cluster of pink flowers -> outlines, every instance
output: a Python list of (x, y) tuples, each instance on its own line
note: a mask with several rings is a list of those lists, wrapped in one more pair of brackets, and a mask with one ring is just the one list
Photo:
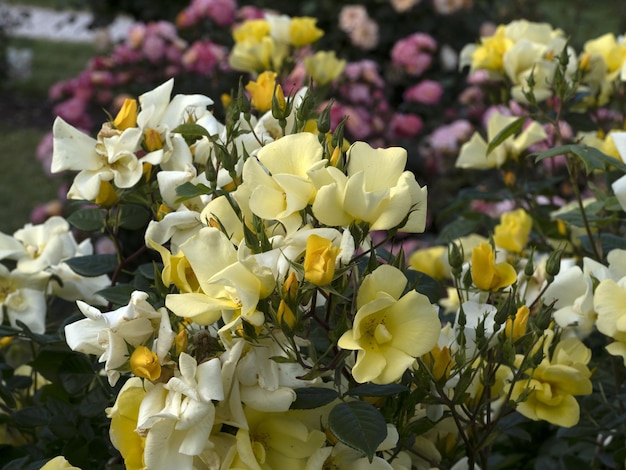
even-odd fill
[(342, 8), (339, 15), (339, 28), (349, 36), (351, 42), (354, 46), (364, 50), (371, 50), (377, 46), (379, 38), (379, 26), (368, 14), (366, 8), (362, 5), (347, 5)]
[(396, 42), (391, 51), (391, 57), (393, 65), (401, 70), (405, 73), (411, 76), (420, 76), (431, 67), (433, 60), (433, 55), (437, 49), (437, 41), (431, 36), (425, 33), (417, 32)]
[(237, 5), (235, 0), (192, 0), (188, 7), (181, 11), (176, 18), (176, 23), (179, 28), (187, 28), (196, 25), (205, 19), (209, 19), (218, 26), (225, 27), (234, 23), (237, 11)]

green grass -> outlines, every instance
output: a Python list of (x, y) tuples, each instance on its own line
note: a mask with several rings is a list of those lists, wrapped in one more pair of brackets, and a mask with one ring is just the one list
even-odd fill
[(38, 143), (45, 134), (42, 130), (28, 129), (8, 129), (0, 126), (0, 140), (4, 143), (0, 152), (0, 164), (4, 184), (0, 184), (0, 232), (11, 234), (17, 229), (22, 227), (29, 219), (30, 214), (36, 205), (56, 199), (57, 190), (61, 182), (58, 178), (49, 178), (45, 173), (40, 163), (36, 160), (35, 153)]
[[(36, 158), (36, 149), (41, 139), (51, 128), (54, 117), (50, 115), (50, 128), (32, 127), (17, 127), (9, 120), (4, 119), (5, 125), (0, 124), (0, 140), (3, 144), (0, 154), (0, 168), (2, 168), (2, 183), (0, 189), (0, 231), (6, 233), (12, 233), (29, 221), (30, 213), (36, 205), (56, 199), (57, 191), (62, 181), (57, 178), (51, 178), (46, 175), (40, 163)], [(24, 47), (33, 49), (32, 75), (29, 79), (4, 84), (11, 93), (18, 93), (37, 98), (43, 104), (47, 98), (49, 87), (56, 82), (73, 77), (85, 68), (87, 61), (98, 53), (92, 45), (24, 39), (12, 39), (11, 44), (16, 47)]]
[(11, 46), (18, 48), (27, 48), (33, 50), (32, 74), (29, 79), (12, 83), (11, 87), (17, 92), (43, 97), (47, 96), (50, 86), (56, 82), (76, 76), (80, 71), (84, 70), (88, 62), (92, 57), (102, 54), (95, 46), (88, 44), (48, 41), (20, 38), (15, 38), (10, 41)]
[(4, 3), (11, 5), (22, 6), (34, 6), (60, 10), (67, 9), (81, 10), (87, 8), (86, 2), (90, 0), (4, 0)]

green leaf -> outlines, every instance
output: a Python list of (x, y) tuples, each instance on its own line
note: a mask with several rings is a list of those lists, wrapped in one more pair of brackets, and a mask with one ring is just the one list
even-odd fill
[(513, 135), (517, 133), (521, 130), (526, 119), (526, 117), (520, 117), (506, 126), (490, 141), (487, 148), (486, 155), (488, 155), (498, 146), (508, 138)]
[(182, 135), (188, 145), (192, 144), (203, 137), (211, 138), (211, 136), (207, 129), (195, 123), (188, 123), (177, 126), (172, 132), (174, 133), (178, 133)]
[(112, 286), (108, 287), (97, 292), (97, 294), (102, 296), (109, 302), (114, 305), (120, 306), (127, 305), (130, 300), (132, 292), (136, 290), (134, 286), (126, 284), (118, 284), (120, 285)]
[(85, 355), (79, 354), (73, 354), (66, 357), (63, 361), (59, 370), (59, 379), (65, 390), (70, 394), (78, 394), (90, 384), (95, 377), (95, 373), (89, 361)]
[(480, 225), (480, 220), (472, 220), (462, 217), (445, 226), (440, 232), (437, 241), (443, 243), (447, 243), (474, 232)]
[(333, 389), (314, 387), (307, 387), (303, 388), (295, 389), (296, 395), (296, 400), (291, 404), (290, 409), (312, 409), (320, 407), (330, 403), (337, 398), (339, 395), (337, 391)]
[(74, 212), (68, 216), (67, 220), (72, 226), (81, 231), (92, 232), (100, 230), (104, 225), (106, 213), (103, 209), (97, 208), (90, 208), (88, 209), (81, 209)]
[(588, 175), (593, 171), (598, 170), (603, 170), (607, 166), (617, 168), (624, 173), (626, 173), (626, 165), (617, 159), (603, 153), (596, 148), (581, 144), (572, 144), (568, 145), (558, 146), (548, 150), (534, 154), (537, 162), (543, 159), (566, 154), (577, 156), (585, 166)]
[(145, 227), (151, 219), (151, 213), (146, 207), (136, 204), (124, 204), (120, 206), (120, 227), (130, 230), (139, 230)]
[(16, 411), (13, 416), (15, 421), (18, 426), (31, 427), (42, 426), (48, 424), (50, 417), (48, 411), (38, 406), (34, 406), (30, 407), (27, 407)]
[(180, 197), (179, 201), (180, 200), (190, 199), (195, 197), (213, 193), (213, 190), (209, 187), (201, 183), (198, 184), (194, 184), (190, 182), (185, 183), (176, 187), (176, 194)]
[(357, 396), (380, 397), (394, 395), (408, 391), (407, 387), (402, 385), (393, 383), (389, 384), (381, 385), (369, 383), (366, 383), (350, 389), (347, 393), (348, 395)]
[(110, 254), (97, 254), (72, 258), (65, 261), (74, 272), (85, 277), (94, 277), (113, 272), (117, 267), (118, 263), (116, 255)]
[(361, 452), (368, 457), (371, 463), (377, 448), (387, 436), (387, 427), (385, 419), (377, 409), (371, 404), (361, 401), (353, 401), (339, 404), (332, 409), (329, 415), (328, 420), (330, 429), (334, 436), (346, 445)]

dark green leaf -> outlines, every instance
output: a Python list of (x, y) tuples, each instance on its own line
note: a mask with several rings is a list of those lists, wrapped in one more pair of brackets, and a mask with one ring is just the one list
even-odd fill
[(315, 387), (307, 387), (305, 388), (295, 389), (296, 395), (296, 400), (291, 404), (290, 409), (312, 409), (320, 407), (330, 403), (338, 397), (338, 392), (334, 389)]
[(130, 230), (139, 230), (145, 227), (151, 219), (151, 212), (146, 207), (136, 204), (124, 204), (120, 206), (120, 227)]
[(68, 216), (67, 220), (71, 225), (79, 230), (91, 232), (100, 230), (104, 225), (106, 213), (103, 209), (97, 208), (90, 208), (88, 209), (81, 209), (74, 212)]
[(361, 452), (368, 457), (369, 461), (372, 461), (377, 448), (387, 435), (386, 421), (379, 411), (375, 407), (368, 403), (361, 401), (353, 401), (339, 404), (332, 409), (329, 415), (328, 420), (330, 429), (334, 436), (346, 445)]
[(85, 277), (94, 277), (113, 272), (117, 268), (118, 263), (116, 255), (110, 254), (95, 254), (97, 255), (82, 256), (69, 259), (65, 261), (74, 272)]
[(513, 135), (517, 133), (521, 130), (524, 123), (527, 117), (519, 117), (514, 121), (509, 124), (505, 127), (489, 142), (486, 153), (486, 156), (490, 154), (493, 150), (508, 138)]
[(171, 131), (174, 133), (178, 133), (182, 135), (188, 145), (192, 144), (203, 137), (211, 138), (210, 134), (207, 129), (195, 123), (187, 123), (178, 126)]
[(480, 224), (480, 220), (469, 219), (461, 217), (447, 225), (441, 230), (437, 239), (437, 242), (442, 243), (447, 243), (474, 232)]
[(47, 425), (51, 417), (46, 409), (39, 407), (31, 406), (33, 407), (27, 407), (16, 411), (13, 416), (17, 426), (32, 427)]
[(548, 150), (534, 154), (537, 162), (543, 159), (566, 154), (574, 155), (579, 158), (584, 165), (588, 174), (595, 170), (601, 170), (608, 166), (614, 166), (626, 174), (626, 165), (620, 161), (610, 156), (603, 153), (596, 148), (581, 144), (571, 144), (552, 148)]
[(132, 292), (136, 290), (134, 286), (125, 284), (119, 284), (119, 285), (108, 287), (97, 292), (97, 294), (102, 296), (109, 302), (114, 305), (119, 306), (127, 305), (130, 300)]
[(408, 391), (407, 387), (399, 384), (391, 383), (392, 384), (379, 385), (370, 383), (366, 383), (350, 389), (347, 393), (349, 395), (367, 397), (365, 396), (374, 397), (378, 397), (394, 395)]
[(64, 360), (59, 370), (59, 379), (66, 391), (71, 394), (75, 394), (81, 392), (94, 378), (95, 373), (90, 363), (85, 355), (79, 354), (72, 354)]
[(197, 184), (186, 182), (176, 188), (176, 194), (181, 198), (178, 200), (183, 200), (193, 198), (195, 197), (213, 193), (213, 190), (209, 187), (201, 183)]

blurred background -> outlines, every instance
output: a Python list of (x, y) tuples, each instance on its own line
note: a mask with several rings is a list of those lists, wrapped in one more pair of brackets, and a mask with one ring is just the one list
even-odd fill
[[(94, 136), (107, 113), (114, 113), (123, 95), (137, 95), (165, 81), (168, 76), (176, 76), (178, 91), (203, 92), (219, 103), (219, 96), (237, 84), (220, 54), (232, 46), (231, 29), (238, 21), (255, 13), (251, 9), (267, 8), (292, 16), (312, 16), (318, 19), (317, 25), (326, 32), (318, 48), (333, 48), (339, 57), (354, 62), (371, 61), (382, 81), (377, 85), (386, 106), (416, 117), (407, 128), (380, 129), (364, 115), (360, 127), (349, 130), (353, 136), (380, 145), (406, 145), (419, 181), (426, 182), (441, 172), (441, 154), (432, 154), (434, 132), (463, 118), (472, 123), (471, 102), (458, 103), (466, 83), (464, 74), (455, 61), (463, 45), (478, 41), (481, 33), (492, 31), (495, 26), (519, 18), (548, 22), (568, 33), (572, 45), (579, 49), (587, 40), (610, 32), (621, 36), (626, 30), (626, 2), (618, 0), (370, 0), (359, 3), (333, 0), (300, 1), (170, 0), (4, 0), (0, 2), (0, 219), (0, 232), (12, 233), (29, 221), (37, 223), (62, 210), (62, 199), (68, 183), (68, 175), (50, 175), (51, 129), (56, 114)], [(442, 83), (444, 94), (436, 104), (407, 104), (405, 93), (410, 84), (392, 66), (391, 52), (399, 41), (417, 33), (426, 34), (434, 40), (433, 62), (420, 79)], [(350, 30), (347, 22), (359, 16), (362, 22), (360, 31)], [(369, 23), (363, 23), (363, 10)]]

